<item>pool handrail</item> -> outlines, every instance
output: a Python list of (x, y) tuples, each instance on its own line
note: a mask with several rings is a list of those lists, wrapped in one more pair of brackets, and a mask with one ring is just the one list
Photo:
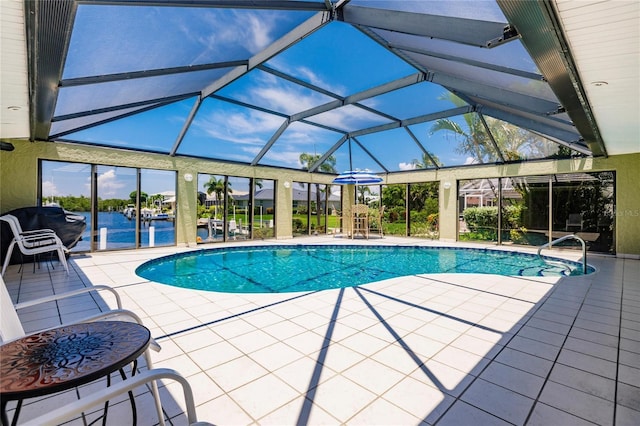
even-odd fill
[(545, 248), (549, 248), (558, 243), (567, 240), (572, 239), (576, 240), (580, 242), (582, 247), (582, 254), (583, 274), (587, 274), (588, 269), (587, 262), (587, 257), (586, 244), (584, 240), (578, 236), (574, 234), (570, 234), (564, 236), (545, 244), (541, 245), (538, 249), (537, 254), (543, 261), (547, 261), (541, 256), (541, 251)]

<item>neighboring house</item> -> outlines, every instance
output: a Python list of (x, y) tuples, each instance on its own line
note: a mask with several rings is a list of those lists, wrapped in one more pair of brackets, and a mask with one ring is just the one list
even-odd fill
[[(310, 195), (312, 204), (316, 202), (316, 193), (315, 188), (312, 187), (310, 194), (305, 189), (292, 188), (293, 211), (297, 211), (298, 207), (304, 207), (306, 208)], [(270, 188), (257, 190), (254, 197), (254, 203), (255, 207), (262, 206), (265, 210), (274, 206), (274, 190)], [(341, 199), (339, 194), (330, 193), (329, 198), (329, 209), (339, 209)], [(249, 194), (237, 195), (234, 194), (234, 198), (237, 207), (242, 208), (246, 207), (248, 203)], [(325, 193), (321, 193), (321, 209), (324, 209), (326, 198)]]
[[(499, 185), (497, 177), (492, 179), (478, 179), (466, 182), (460, 186), (459, 193), (460, 211), (464, 211), (467, 207), (475, 207), (496, 206)], [(518, 199), (522, 196), (514, 189), (511, 179), (506, 179), (503, 183), (502, 190), (504, 198), (513, 199)]]

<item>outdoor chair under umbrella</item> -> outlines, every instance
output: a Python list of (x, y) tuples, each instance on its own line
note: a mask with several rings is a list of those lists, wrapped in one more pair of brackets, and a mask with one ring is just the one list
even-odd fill
[[(382, 178), (368, 171), (346, 171), (337, 176), (333, 181), (334, 184), (351, 185), (362, 185), (373, 184), (382, 182)], [(368, 222), (367, 211), (360, 211), (357, 202), (357, 195), (356, 197), (356, 205), (352, 206), (351, 219), (351, 237), (353, 238), (356, 233), (361, 233), (368, 239)]]

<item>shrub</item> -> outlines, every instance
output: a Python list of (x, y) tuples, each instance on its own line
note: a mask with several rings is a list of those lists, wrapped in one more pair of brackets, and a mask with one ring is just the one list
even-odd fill
[(518, 229), (514, 228), (509, 231), (510, 240), (514, 243), (517, 244), (528, 244), (528, 242), (526, 238), (527, 230), (527, 229), (523, 227)]
[(304, 229), (304, 225), (302, 220), (297, 218), (293, 218), (292, 221), (293, 232), (298, 231), (299, 231)]
[(426, 223), (428, 219), (428, 214), (426, 211), (422, 210), (423, 211), (411, 211), (410, 214), (410, 218), (412, 223)]
[(399, 220), (404, 220), (405, 216), (405, 208), (401, 206), (397, 206), (390, 209), (389, 208), (388, 217), (388, 221), (392, 223), (393, 223)]
[(502, 225), (503, 229), (519, 229), (522, 225), (522, 214), (526, 207), (521, 204), (517, 204), (513, 205), (504, 206), (503, 211)]
[(427, 216), (427, 223), (429, 226), (430, 230), (434, 231), (438, 231), (439, 213), (432, 213)]
[(460, 241), (497, 241), (497, 232), (491, 229), (487, 230), (484, 230), (480, 230), (475, 232), (461, 233), (459, 236)]
[(464, 210), (463, 217), (468, 229), (472, 232), (475, 232), (482, 229), (496, 229), (497, 227), (498, 207), (472, 207)]
[(274, 232), (273, 228), (254, 228), (254, 232), (253, 235), (254, 239), (260, 239), (271, 238), (274, 236)]

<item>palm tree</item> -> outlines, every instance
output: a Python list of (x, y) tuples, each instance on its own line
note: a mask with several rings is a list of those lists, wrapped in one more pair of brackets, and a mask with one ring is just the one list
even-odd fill
[(215, 176), (211, 176), (209, 180), (203, 186), (205, 190), (208, 195), (215, 194), (215, 201), (216, 199), (214, 218), (217, 218), (217, 207), (219, 203), (223, 198), (225, 194), (232, 194), (231, 183), (228, 181), (225, 188), (225, 181), (224, 177), (220, 177), (218, 180)]
[(432, 165), (438, 167), (442, 167), (443, 165), (438, 156), (430, 152), (428, 154), (423, 152), (421, 159), (413, 159), (412, 164), (418, 169), (425, 169)]
[[(313, 164), (314, 164), (320, 159), (320, 155), (316, 154), (300, 153), (299, 159), (303, 170), (309, 170)], [(334, 156), (330, 156), (319, 166), (319, 170), (323, 172), (336, 174), (337, 172), (335, 168), (336, 163), (336, 159)], [(321, 193), (320, 184), (316, 184), (316, 210), (317, 220), (316, 224), (319, 225), (321, 221), (320, 204), (321, 206)], [(330, 187), (327, 185), (323, 191), (328, 191)]]
[(161, 194), (155, 194), (150, 196), (147, 199), (147, 208), (149, 203), (154, 206), (158, 206), (161, 210), (164, 199), (164, 196)]
[[(460, 139), (460, 144), (457, 149), (460, 153), (468, 153), (474, 155), (476, 160), (483, 164), (485, 157), (494, 157), (493, 149), (491, 148), (482, 122), (478, 114), (472, 113), (462, 115), (466, 124), (466, 129), (456, 122), (448, 118), (439, 119), (431, 126), (430, 133), (432, 134), (439, 131), (447, 131), (451, 132)], [(467, 105), (467, 103), (451, 92), (448, 92), (439, 97), (439, 100), (447, 100), (458, 107)]]
[[(527, 130), (503, 121), (489, 117), (485, 117), (488, 129), (503, 157), (507, 161), (519, 160), (523, 158), (523, 152), (530, 152), (533, 157), (550, 157), (553, 153), (548, 150), (553, 144), (544, 142), (544, 138)], [(487, 160), (495, 159), (493, 144), (490, 141), (479, 114), (469, 113), (463, 116), (467, 129), (462, 128), (457, 122), (446, 118), (437, 120), (429, 131), (433, 134), (438, 131), (443, 130), (452, 132), (461, 139), (457, 151), (463, 153), (474, 155), (476, 160), (481, 163)], [(448, 92), (439, 97), (440, 100), (447, 100), (458, 106), (464, 106), (468, 104), (452, 93)]]
[(359, 185), (358, 187), (357, 185), (358, 198), (362, 204), (366, 204), (366, 196), (367, 194), (371, 194), (371, 190), (369, 186), (363, 185)]

